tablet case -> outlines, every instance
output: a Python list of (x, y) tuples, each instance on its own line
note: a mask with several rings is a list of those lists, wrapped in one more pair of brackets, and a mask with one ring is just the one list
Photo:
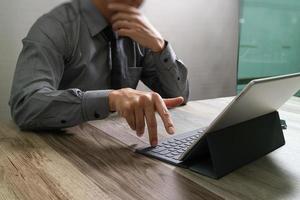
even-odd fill
[(277, 110), (275, 112), (258, 117), (254, 119), (231, 126), (215, 132), (208, 133), (204, 136), (202, 145), (206, 145), (207, 152), (205, 155), (196, 148), (190, 152), (182, 164), (191, 170), (204, 175), (214, 178), (220, 178), (234, 170), (271, 152), (285, 144), (285, 142), (282, 130), (279, 116)]

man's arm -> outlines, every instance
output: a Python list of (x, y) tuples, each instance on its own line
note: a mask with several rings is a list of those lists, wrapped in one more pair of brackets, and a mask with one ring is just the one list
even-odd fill
[(23, 49), (19, 57), (15, 72), (11, 94), (10, 104), (12, 117), (21, 129), (39, 130), (42, 129), (56, 129), (73, 126), (86, 121), (105, 118), (109, 115), (108, 91), (92, 91), (84, 92), (78, 89), (58, 90), (60, 81), (63, 75), (65, 65), (69, 52), (69, 47), (66, 33), (61, 23), (50, 17), (43, 15), (33, 26), (27, 36), (23, 41)]
[(158, 92), (161, 96), (166, 98), (182, 96), (185, 102), (188, 102), (189, 90), (189, 86), (187, 78), (187, 69), (182, 62), (178, 60), (171, 46), (164, 40), (160, 34), (142, 14), (138, 9), (124, 4), (116, 3), (112, 3), (107, 7), (116, 13), (110, 19), (113, 29), (121, 36), (129, 37), (143, 47), (147, 49), (144, 56), (142, 80), (151, 90)]
[(163, 98), (171, 98), (181, 96), (184, 98), (184, 103), (188, 102), (189, 94), (189, 85), (187, 77), (187, 69), (181, 61), (177, 59), (176, 55), (171, 46), (171, 45), (166, 42), (166, 47), (160, 52), (153, 52), (149, 50), (146, 52), (143, 63), (143, 67), (142, 80), (148, 87), (154, 91), (158, 92)]

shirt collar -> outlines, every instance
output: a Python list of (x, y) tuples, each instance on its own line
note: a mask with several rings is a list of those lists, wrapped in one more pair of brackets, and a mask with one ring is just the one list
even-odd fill
[(92, 4), (91, 0), (79, 0), (81, 12), (86, 23), (88, 27), (90, 33), (92, 37), (96, 36), (99, 33), (105, 28), (108, 26), (108, 23), (104, 17), (96, 7)]

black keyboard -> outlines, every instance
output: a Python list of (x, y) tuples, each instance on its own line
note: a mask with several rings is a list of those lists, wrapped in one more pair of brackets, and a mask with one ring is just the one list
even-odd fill
[(202, 135), (203, 130), (202, 130), (198, 132), (198, 133), (191, 136), (184, 137), (180, 138), (175, 138), (167, 140), (161, 143), (154, 148), (153, 148), (149, 151), (162, 156), (165, 157), (172, 159), (179, 160), (180, 156), (201, 136), (199, 135)]

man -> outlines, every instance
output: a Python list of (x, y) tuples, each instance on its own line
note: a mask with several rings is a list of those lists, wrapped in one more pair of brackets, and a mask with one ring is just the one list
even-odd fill
[[(186, 67), (178, 60), (170, 45), (138, 10), (144, 0), (75, 0), (60, 6), (38, 19), (23, 41), (23, 49), (19, 57), (12, 86), (10, 103), (12, 116), (21, 129), (25, 130), (58, 129), (73, 126), (86, 121), (102, 119), (107, 117), (110, 112), (117, 112), (126, 119), (130, 127), (135, 130), (138, 136), (143, 136), (146, 121), (148, 129), (150, 142), (154, 147), (157, 143), (157, 124), (155, 116), (155, 111), (159, 114), (169, 135), (175, 132), (167, 107), (174, 107), (186, 102), (188, 98), (189, 92)], [(154, 92), (144, 92), (135, 90), (140, 79)]]

